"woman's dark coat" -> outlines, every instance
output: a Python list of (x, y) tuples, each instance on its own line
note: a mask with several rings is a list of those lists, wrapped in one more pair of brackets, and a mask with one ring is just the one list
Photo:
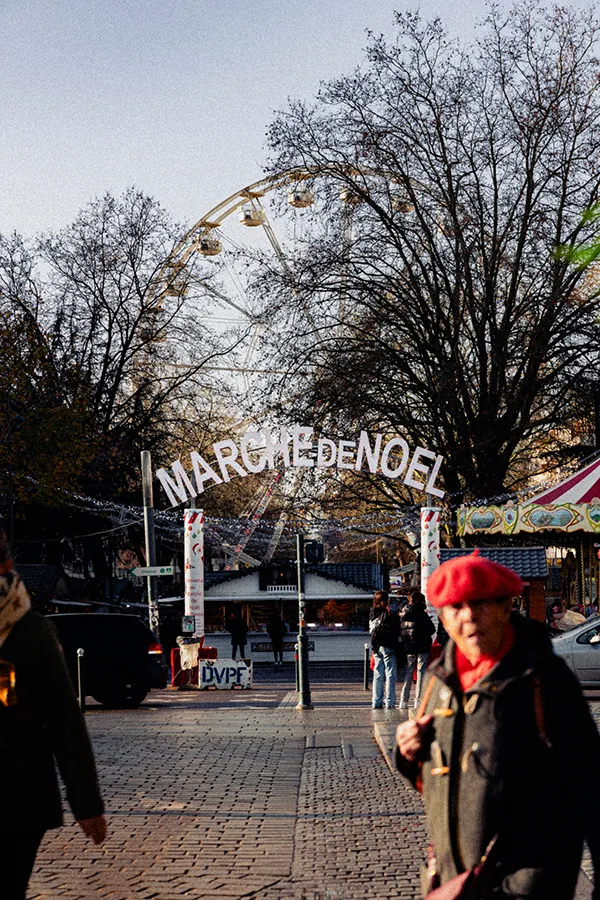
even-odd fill
[(245, 645), (247, 639), (248, 627), (245, 621), (240, 617), (234, 617), (230, 622), (228, 629), (231, 635), (232, 645), (242, 646)]
[[(564, 900), (573, 896), (585, 836), (596, 859), (600, 842), (600, 789), (594, 773), (600, 772), (600, 738), (578, 683), (563, 661), (554, 655), (545, 627), (516, 615), (512, 619), (516, 634), (515, 646), (490, 672), (463, 694), (454, 667), (454, 643), (450, 640), (443, 656), (429, 670), (436, 680), (425, 712), (433, 716), (430, 747), (422, 764), (407, 762), (396, 749), (396, 767), (415, 784), (421, 778), (429, 831), (442, 882), (478, 864), (490, 839), (499, 832), (497, 879), (503, 890), (498, 896)], [(534, 678), (539, 678), (549, 747), (541, 737), (534, 706)]]
[(406, 607), (400, 614), (400, 635), (407, 653), (413, 655), (417, 655), (429, 653), (432, 642), (432, 637), (435, 632), (435, 627), (423, 603), (413, 603)]
[(287, 633), (287, 626), (280, 616), (275, 616), (271, 618), (267, 627), (267, 631), (273, 643), (279, 645), (283, 642), (284, 635)]
[(85, 723), (73, 689), (63, 656), (51, 625), (37, 613), (29, 611), (12, 629), (0, 650), (0, 658), (15, 665), (17, 704), (8, 708), (0, 704), (0, 770), (3, 774), (0, 808), (0, 834), (29, 834), (60, 826), (63, 822), (62, 807), (55, 768), (55, 760), (66, 789), (68, 802), (76, 819), (83, 820), (103, 814), (103, 803), (100, 795), (92, 751)]

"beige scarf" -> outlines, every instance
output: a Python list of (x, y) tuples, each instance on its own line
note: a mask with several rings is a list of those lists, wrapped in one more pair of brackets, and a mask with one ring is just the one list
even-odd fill
[(16, 571), (12, 570), (0, 575), (0, 647), (4, 643), (14, 625), (22, 618), (31, 607), (31, 601), (24, 584)]

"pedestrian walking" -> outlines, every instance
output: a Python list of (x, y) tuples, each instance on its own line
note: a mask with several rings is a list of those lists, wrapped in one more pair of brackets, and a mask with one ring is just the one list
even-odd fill
[(273, 653), (274, 655), (274, 666), (283, 666), (283, 646), (284, 636), (287, 631), (287, 628), (278, 610), (275, 610), (272, 615), (267, 627), (267, 631), (271, 639)]
[(67, 670), (65, 661), (51, 625), (40, 615), (32, 610), (29, 595), (13, 565), (4, 529), (0, 525), (0, 762), (3, 774), (0, 810), (0, 896), (5, 900), (24, 900), (38, 848), (46, 831), (63, 825), (62, 808), (56, 772), (58, 767), (73, 815), (86, 835), (99, 845), (106, 837), (106, 826), (90, 740)]
[(238, 650), (240, 659), (245, 659), (245, 649), (248, 630), (248, 627), (242, 618), (240, 610), (236, 609), (234, 614), (230, 618), (228, 630), (231, 634), (232, 650), (232, 659), (236, 659)]
[(371, 639), (371, 647), (374, 658), (372, 697), (372, 709), (378, 709), (384, 708), (391, 709), (396, 705), (397, 651), (400, 632), (398, 614), (389, 608), (387, 591), (376, 591), (374, 595), (374, 605), (370, 612), (370, 620), (369, 627)]
[[(439, 611), (450, 638), (442, 658), (432, 664), (423, 700), (416, 718), (397, 727), (396, 767), (423, 794), (431, 843), (427, 880), (428, 890), (442, 884), (447, 898), (464, 896), (458, 879), (475, 878), (474, 898), (528, 898), (532, 900), (573, 900), (585, 837), (596, 865), (600, 860), (600, 791), (593, 777), (578, 785), (577, 776), (596, 771), (600, 765), (600, 737), (577, 681), (563, 661), (554, 655), (546, 626), (511, 612), (512, 599), (523, 591), (518, 574), (475, 554), (443, 563), (428, 580), (428, 598)], [(600, 892), (597, 886), (593, 895), (598, 900)], [(472, 869), (482, 866), (476, 877)]]
[(400, 633), (407, 655), (407, 662), (403, 674), (403, 682), (400, 699), (399, 708), (407, 708), (414, 674), (416, 667), (417, 675), (414, 703), (414, 708), (418, 706), (422, 688), (423, 678), (427, 664), (432, 642), (432, 637), (436, 629), (426, 610), (426, 601), (424, 595), (418, 591), (413, 591), (410, 596), (408, 605), (400, 614)]

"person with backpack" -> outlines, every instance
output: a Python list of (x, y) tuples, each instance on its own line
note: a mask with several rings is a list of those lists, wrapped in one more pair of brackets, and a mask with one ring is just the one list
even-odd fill
[(432, 642), (432, 637), (436, 629), (426, 610), (426, 601), (424, 595), (418, 591), (413, 591), (410, 596), (408, 605), (400, 614), (400, 633), (407, 655), (407, 662), (404, 670), (399, 709), (407, 708), (414, 673), (416, 667), (417, 675), (414, 704), (414, 708), (418, 707), (422, 686), (424, 674), (427, 664)]
[[(423, 796), (430, 842), (426, 887), (431, 892), (441, 886), (442, 896), (531, 900), (573, 900), (585, 838), (588, 844), (596, 873), (600, 873), (600, 788), (595, 777), (584, 777), (600, 767), (600, 736), (576, 678), (554, 651), (545, 625), (511, 612), (512, 599), (522, 593), (522, 580), (514, 571), (475, 554), (443, 562), (429, 578), (427, 589), (429, 600), (439, 610), (449, 637), (443, 657), (431, 664), (424, 697), (416, 717), (397, 727), (395, 766)], [(600, 899), (598, 879), (592, 897)]]
[(372, 694), (372, 709), (381, 709), (385, 705), (385, 709), (394, 709), (396, 702), (397, 659), (397, 652), (400, 633), (398, 614), (390, 609), (387, 592), (381, 590), (374, 593), (374, 605), (370, 612), (370, 619), (369, 628), (374, 659)]

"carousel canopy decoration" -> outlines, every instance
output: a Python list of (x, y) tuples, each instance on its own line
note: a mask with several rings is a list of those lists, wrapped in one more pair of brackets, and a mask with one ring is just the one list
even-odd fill
[(583, 531), (600, 534), (600, 457), (578, 472), (523, 503), (510, 502), (502, 506), (460, 507), (458, 511), (458, 535), (485, 533), (510, 535), (521, 532), (533, 533), (554, 530), (565, 532)]

